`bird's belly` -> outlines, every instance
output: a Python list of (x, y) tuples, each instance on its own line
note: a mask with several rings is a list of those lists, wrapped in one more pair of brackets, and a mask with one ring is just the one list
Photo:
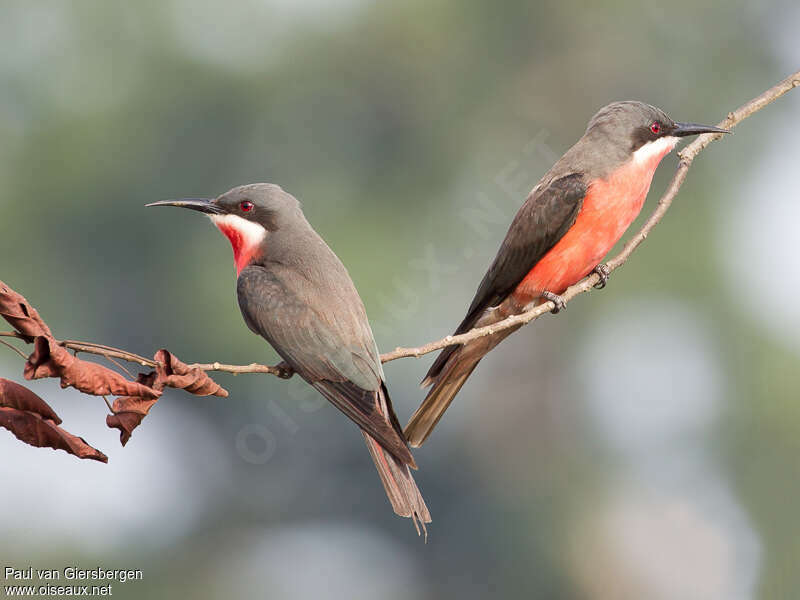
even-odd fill
[(534, 266), (512, 294), (515, 302), (524, 305), (538, 298), (543, 290), (559, 294), (591, 272), (616, 243), (641, 211), (657, 164), (643, 164), (632, 161), (607, 179), (596, 181), (590, 186), (581, 209), (574, 224), (567, 232)]

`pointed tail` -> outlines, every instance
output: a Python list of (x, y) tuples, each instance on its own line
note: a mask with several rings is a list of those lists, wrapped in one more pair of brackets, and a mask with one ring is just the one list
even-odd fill
[(433, 386), (418, 409), (413, 414), (405, 428), (404, 434), (410, 446), (419, 447), (424, 443), (443, 415), (456, 395), (473, 371), (483, 356), (483, 354), (476, 356), (461, 356), (464, 348), (460, 348), (452, 354), (440, 373), (433, 378), (427, 377), (423, 382), (423, 386), (433, 384)]
[(367, 434), (362, 432), (388, 497), (395, 513), (401, 516), (411, 518), (419, 535), (421, 529), (427, 539), (426, 523), (431, 523), (430, 513), (411, 473), (409, 465), (403, 463), (393, 455), (387, 451), (375, 440)]
[[(515, 326), (488, 336), (476, 339), (464, 345), (445, 348), (434, 363), (422, 383), (422, 387), (433, 386), (420, 406), (412, 416), (405, 428), (404, 434), (410, 446), (419, 447), (424, 443), (449, 406), (456, 395), (483, 357), (503, 340), (521, 326)], [(480, 327), (494, 323), (504, 318), (500, 311), (487, 312), (474, 326)]]

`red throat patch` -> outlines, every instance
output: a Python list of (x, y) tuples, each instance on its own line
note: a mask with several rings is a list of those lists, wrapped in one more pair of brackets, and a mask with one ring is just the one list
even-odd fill
[(260, 254), (260, 245), (259, 241), (254, 240), (252, 236), (248, 236), (248, 232), (244, 231), (231, 222), (222, 219), (218, 219), (213, 221), (220, 231), (227, 237), (231, 244), (234, 256), (234, 261), (237, 272), (237, 276), (255, 258)]

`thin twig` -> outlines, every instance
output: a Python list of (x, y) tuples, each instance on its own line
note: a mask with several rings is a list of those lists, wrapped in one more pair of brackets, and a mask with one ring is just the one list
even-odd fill
[(10, 337), (25, 340), (27, 341), (27, 338), (24, 336), (15, 331), (6, 331), (4, 332), (0, 332), (0, 337)]
[[(626, 243), (620, 253), (605, 263), (611, 272), (624, 265), (632, 254), (661, 220), (679, 191), (696, 156), (712, 142), (724, 134), (702, 134), (679, 153), (679, 166), (668, 187), (659, 200), (655, 209), (639, 231)], [(524, 313), (512, 316), (492, 325), (473, 329), (463, 334), (450, 336), (416, 347), (399, 347), (380, 356), (382, 363), (408, 357), (419, 357), (455, 344), (462, 344), (513, 327), (531, 322), (556, 308), (549, 300)], [(717, 126), (730, 129), (792, 89), (800, 85), (800, 71), (797, 71), (757, 97), (731, 112)], [(159, 365), (156, 361), (116, 348), (90, 342), (67, 340), (59, 343), (67, 348), (108, 358), (117, 358), (153, 368)], [(290, 378), (293, 374), (290, 368), (283, 363), (273, 366), (254, 363), (247, 365), (233, 365), (214, 362), (188, 365), (206, 371), (217, 371), (235, 374), (252, 373), (272, 374), (282, 378)], [(591, 291), (600, 277), (594, 273), (566, 290), (562, 295), (565, 304), (578, 295)], [(11, 337), (30, 341), (16, 332), (0, 332), (0, 337)], [(24, 356), (16, 347), (10, 346)]]
[(74, 340), (67, 340), (59, 342), (64, 347), (86, 353), (108, 357), (118, 358), (129, 362), (138, 363), (142, 366), (156, 367), (158, 363), (151, 359), (126, 351), (113, 347), (91, 342), (86, 342)]
[(116, 366), (127, 374), (129, 378), (134, 379), (134, 375), (123, 365), (115, 359), (108, 355), (103, 355), (107, 360)]
[(195, 363), (188, 366), (206, 371), (215, 371), (226, 372), (234, 374), (255, 373), (271, 374), (286, 379), (290, 378), (292, 374), (290, 369), (286, 369), (279, 365), (272, 366), (255, 363), (247, 365), (240, 365), (222, 364), (218, 362), (212, 363)]
[(6, 346), (14, 351), (20, 355), (23, 359), (27, 360), (27, 355), (25, 354), (15, 346), (3, 340), (0, 340), (0, 344), (2, 344)]

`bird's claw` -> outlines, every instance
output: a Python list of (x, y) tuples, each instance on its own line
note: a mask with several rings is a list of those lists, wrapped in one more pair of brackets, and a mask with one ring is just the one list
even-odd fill
[(592, 286), (596, 289), (602, 289), (605, 287), (610, 275), (611, 269), (604, 263), (600, 263), (593, 269), (593, 273), (597, 274), (599, 278), (598, 282)]
[(542, 298), (553, 303), (554, 307), (551, 311), (552, 314), (556, 314), (565, 309), (566, 307), (566, 302), (562, 296), (553, 293), (548, 291), (545, 291), (540, 294)]
[(279, 378), (286, 379), (290, 379), (294, 373), (294, 369), (284, 361), (282, 361), (278, 364), (274, 366), (277, 372), (276, 374)]

